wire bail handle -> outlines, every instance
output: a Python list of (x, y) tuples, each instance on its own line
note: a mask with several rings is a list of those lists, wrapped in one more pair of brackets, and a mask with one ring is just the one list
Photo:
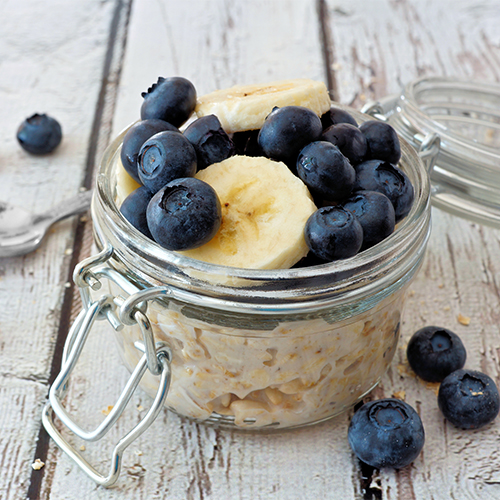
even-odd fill
[[(110, 268), (93, 271), (94, 267), (105, 263), (113, 255), (113, 247), (107, 246), (102, 252), (81, 262), (74, 271), (74, 281), (79, 287), (84, 307), (77, 317), (68, 333), (63, 352), (61, 371), (56, 378), (49, 391), (49, 399), (42, 413), (42, 423), (49, 434), (59, 447), (73, 459), (82, 470), (98, 484), (107, 487), (112, 486), (119, 477), (124, 450), (152, 424), (162, 409), (168, 392), (171, 376), (170, 365), (172, 354), (169, 347), (163, 342), (155, 343), (151, 325), (146, 315), (147, 297), (158, 296), (158, 291), (146, 290), (141, 291), (121, 274)], [(70, 376), (77, 363), (94, 322), (106, 318), (116, 330), (121, 330), (125, 324), (129, 325), (138, 324), (143, 336), (143, 342), (135, 342), (135, 347), (144, 353), (110, 413), (98, 427), (92, 431), (86, 431), (76, 424), (64, 407), (62, 403), (67, 391)], [(54, 412), (69, 430), (86, 441), (98, 441), (106, 435), (123, 412), (143, 376), (147, 370), (160, 377), (159, 387), (151, 407), (142, 420), (117, 443), (113, 450), (111, 464), (107, 477), (101, 474), (65, 439), (56, 427), (54, 421)], [(129, 294), (128, 298), (106, 294), (95, 300), (91, 299), (89, 288), (97, 291), (101, 288), (103, 276), (113, 281)], [(169, 293), (164, 286), (160, 294)]]

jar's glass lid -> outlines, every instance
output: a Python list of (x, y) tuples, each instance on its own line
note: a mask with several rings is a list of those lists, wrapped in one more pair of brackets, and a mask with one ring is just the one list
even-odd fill
[(465, 218), (500, 228), (500, 85), (441, 78), (424, 78), (409, 83), (399, 95), (388, 96), (371, 107), (372, 112), (379, 112), (409, 142), (418, 150), (422, 145), (423, 138), (438, 135), (440, 144), (431, 174), (433, 205)]

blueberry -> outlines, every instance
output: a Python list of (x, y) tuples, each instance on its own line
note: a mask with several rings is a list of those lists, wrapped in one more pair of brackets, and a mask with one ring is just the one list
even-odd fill
[(164, 131), (154, 135), (143, 144), (139, 153), (138, 160), (138, 172), (141, 183), (154, 193), (156, 192), (169, 182), (177, 178), (194, 176), (197, 168), (196, 152), (190, 142), (180, 133), (169, 131)]
[(364, 159), (367, 151), (367, 142), (365, 136), (358, 127), (347, 123), (332, 125), (332, 126), (323, 131), (321, 140), (329, 142), (337, 146), (340, 150), (349, 160), (352, 165), (356, 165)]
[(234, 144), (227, 134), (223, 129), (219, 120), (215, 115), (207, 115), (196, 120), (189, 125), (185, 130), (184, 135), (192, 144), (196, 152), (198, 170), (203, 169), (212, 164), (220, 162), (235, 154), (235, 149)]
[(355, 190), (366, 190), (377, 191), (388, 197), (394, 206), (396, 222), (404, 218), (410, 212), (414, 198), (414, 189), (407, 175), (398, 167), (383, 160), (368, 160), (356, 166), (356, 181), (354, 187)]
[(124, 217), (138, 230), (152, 240), (153, 238), (147, 224), (146, 211), (149, 203), (153, 196), (153, 193), (143, 186), (141, 186), (128, 195), (121, 205), (120, 210)]
[(356, 176), (356, 172), (347, 159), (341, 152), (337, 146), (325, 141), (315, 141), (304, 147), (300, 152), (297, 159), (297, 174), (314, 194), (328, 200), (339, 200), (349, 196), (352, 190)]
[(125, 169), (137, 182), (141, 182), (138, 174), (137, 165), (137, 159), (141, 148), (145, 141), (157, 133), (168, 130), (179, 132), (177, 128), (165, 121), (156, 119), (149, 119), (140, 121), (131, 126), (124, 137), (121, 152), (121, 161)]
[(275, 160), (282, 161), (294, 169), (298, 153), (305, 146), (311, 142), (319, 140), (322, 132), (322, 126), (319, 117), (313, 112), (305, 107), (297, 106), (288, 106), (281, 108), (275, 108), (266, 119), (258, 135), (258, 142), (264, 153), (268, 157)]
[(57, 120), (45, 114), (34, 114), (23, 122), (19, 127), (17, 131), (17, 140), (23, 149), (32, 154), (40, 155), (52, 152), (60, 143), (62, 139), (62, 130), (60, 125)]
[(389, 199), (383, 194), (373, 191), (357, 191), (348, 199), (342, 203), (343, 207), (347, 210), (352, 212), (358, 219), (363, 229), (363, 241), (362, 250), (366, 249), (380, 242), (392, 233), (395, 227), (395, 215), (393, 206)]
[(400, 142), (396, 132), (392, 126), (384, 122), (374, 120), (370, 120), (361, 124), (359, 127), (366, 137), (368, 146), (367, 159), (378, 159), (387, 161), (390, 163), (397, 164), (401, 156)]
[(478, 429), (493, 421), (496, 417), (500, 408), (500, 399), (497, 387), (492, 379), (484, 373), (471, 370), (461, 369), (453, 372), (444, 379), (440, 386), (438, 396), (438, 405), (445, 418), (457, 427), (465, 429)]
[(144, 99), (141, 109), (141, 120), (150, 119), (154, 118), (166, 121), (177, 127), (181, 126), (190, 117), (194, 110), (196, 105), (196, 90), (192, 83), (187, 79), (180, 77), (175, 77), (167, 78), (159, 77), (157, 83), (141, 94)]
[(466, 359), (466, 350), (460, 338), (453, 332), (444, 328), (433, 326), (427, 326), (417, 331), (410, 340), (407, 347), (407, 358), (410, 365), (416, 374), (423, 379), (430, 382), (441, 382), (447, 376), (454, 371), (460, 369), (464, 366)]
[(340, 207), (328, 206), (316, 210), (309, 218), (306, 223), (304, 235), (308, 246), (312, 253), (317, 257), (325, 261), (331, 261), (351, 257), (358, 253), (361, 247), (363, 240), (363, 230), (360, 223), (354, 215)]
[(425, 440), (425, 434), (422, 422), (416, 411), (409, 405), (401, 400), (388, 398), (373, 401), (365, 404), (354, 414), (348, 430), (348, 441), (355, 455), (362, 461), (375, 468), (390, 467), (398, 469), (406, 466), (415, 460), (422, 450)]
[(258, 135), (261, 130), (253, 130), (247, 131), (237, 132), (232, 135), (232, 140), (236, 150), (236, 154), (255, 157), (260, 156), (265, 156), (264, 153), (258, 143)]
[(189, 177), (174, 180), (170, 182), (154, 195), (147, 208), (147, 219), (149, 228), (155, 241), (162, 246), (170, 250), (186, 250), (198, 247), (209, 241), (218, 231), (221, 221), (221, 211), (220, 202), (215, 191), (209, 184), (196, 178)]
[(341, 123), (348, 123), (352, 125), (357, 127), (358, 125), (355, 119), (348, 112), (343, 110), (339, 108), (331, 107), (332, 108), (321, 116), (321, 120), (324, 131), (329, 127)]

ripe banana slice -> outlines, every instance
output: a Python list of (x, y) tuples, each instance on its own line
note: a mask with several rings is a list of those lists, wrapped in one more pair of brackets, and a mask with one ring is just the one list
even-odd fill
[(127, 172), (123, 166), (120, 159), (118, 158), (116, 167), (114, 171), (116, 178), (116, 189), (115, 202), (119, 208), (123, 202), (128, 195), (140, 186)]
[(312, 110), (319, 116), (330, 109), (331, 103), (326, 86), (323, 82), (306, 79), (293, 79), (272, 82), (265, 84), (235, 86), (231, 88), (217, 91), (199, 97), (195, 111), (198, 117), (213, 114), (218, 117), (224, 130), (228, 133), (260, 129), (266, 118), (275, 106), (282, 107), (290, 105), (302, 106)]
[(288, 169), (285, 164), (262, 157), (234, 156), (198, 172), (196, 177), (210, 184), (216, 191), (220, 199), (222, 211), (222, 223), (220, 229), (213, 239), (201, 247), (179, 253), (205, 262), (242, 268), (263, 269), (290, 268), (308, 253), (308, 248), (304, 238), (305, 223), (316, 207), (305, 184)]

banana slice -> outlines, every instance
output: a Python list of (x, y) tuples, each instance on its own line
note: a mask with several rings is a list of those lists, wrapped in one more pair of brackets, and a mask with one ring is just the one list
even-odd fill
[(290, 268), (308, 253), (308, 248), (304, 238), (304, 229), (307, 219), (317, 209), (305, 184), (289, 170), (285, 164), (261, 157), (234, 156), (198, 172), (196, 177), (210, 184), (216, 191), (220, 199), (222, 210), (222, 223), (219, 231), (212, 240), (200, 247), (179, 253), (205, 262), (242, 268), (263, 269)]
[(302, 106), (312, 110), (319, 116), (330, 109), (331, 103), (326, 86), (323, 82), (306, 79), (293, 79), (253, 85), (235, 86), (231, 88), (217, 91), (199, 97), (195, 111), (198, 117), (213, 114), (218, 117), (224, 130), (228, 133), (260, 129), (265, 119), (275, 106), (281, 107), (291, 105)]
[(116, 168), (114, 169), (116, 177), (116, 189), (115, 202), (119, 208), (123, 202), (128, 195), (140, 186), (128, 173), (123, 166), (120, 159), (118, 158)]

